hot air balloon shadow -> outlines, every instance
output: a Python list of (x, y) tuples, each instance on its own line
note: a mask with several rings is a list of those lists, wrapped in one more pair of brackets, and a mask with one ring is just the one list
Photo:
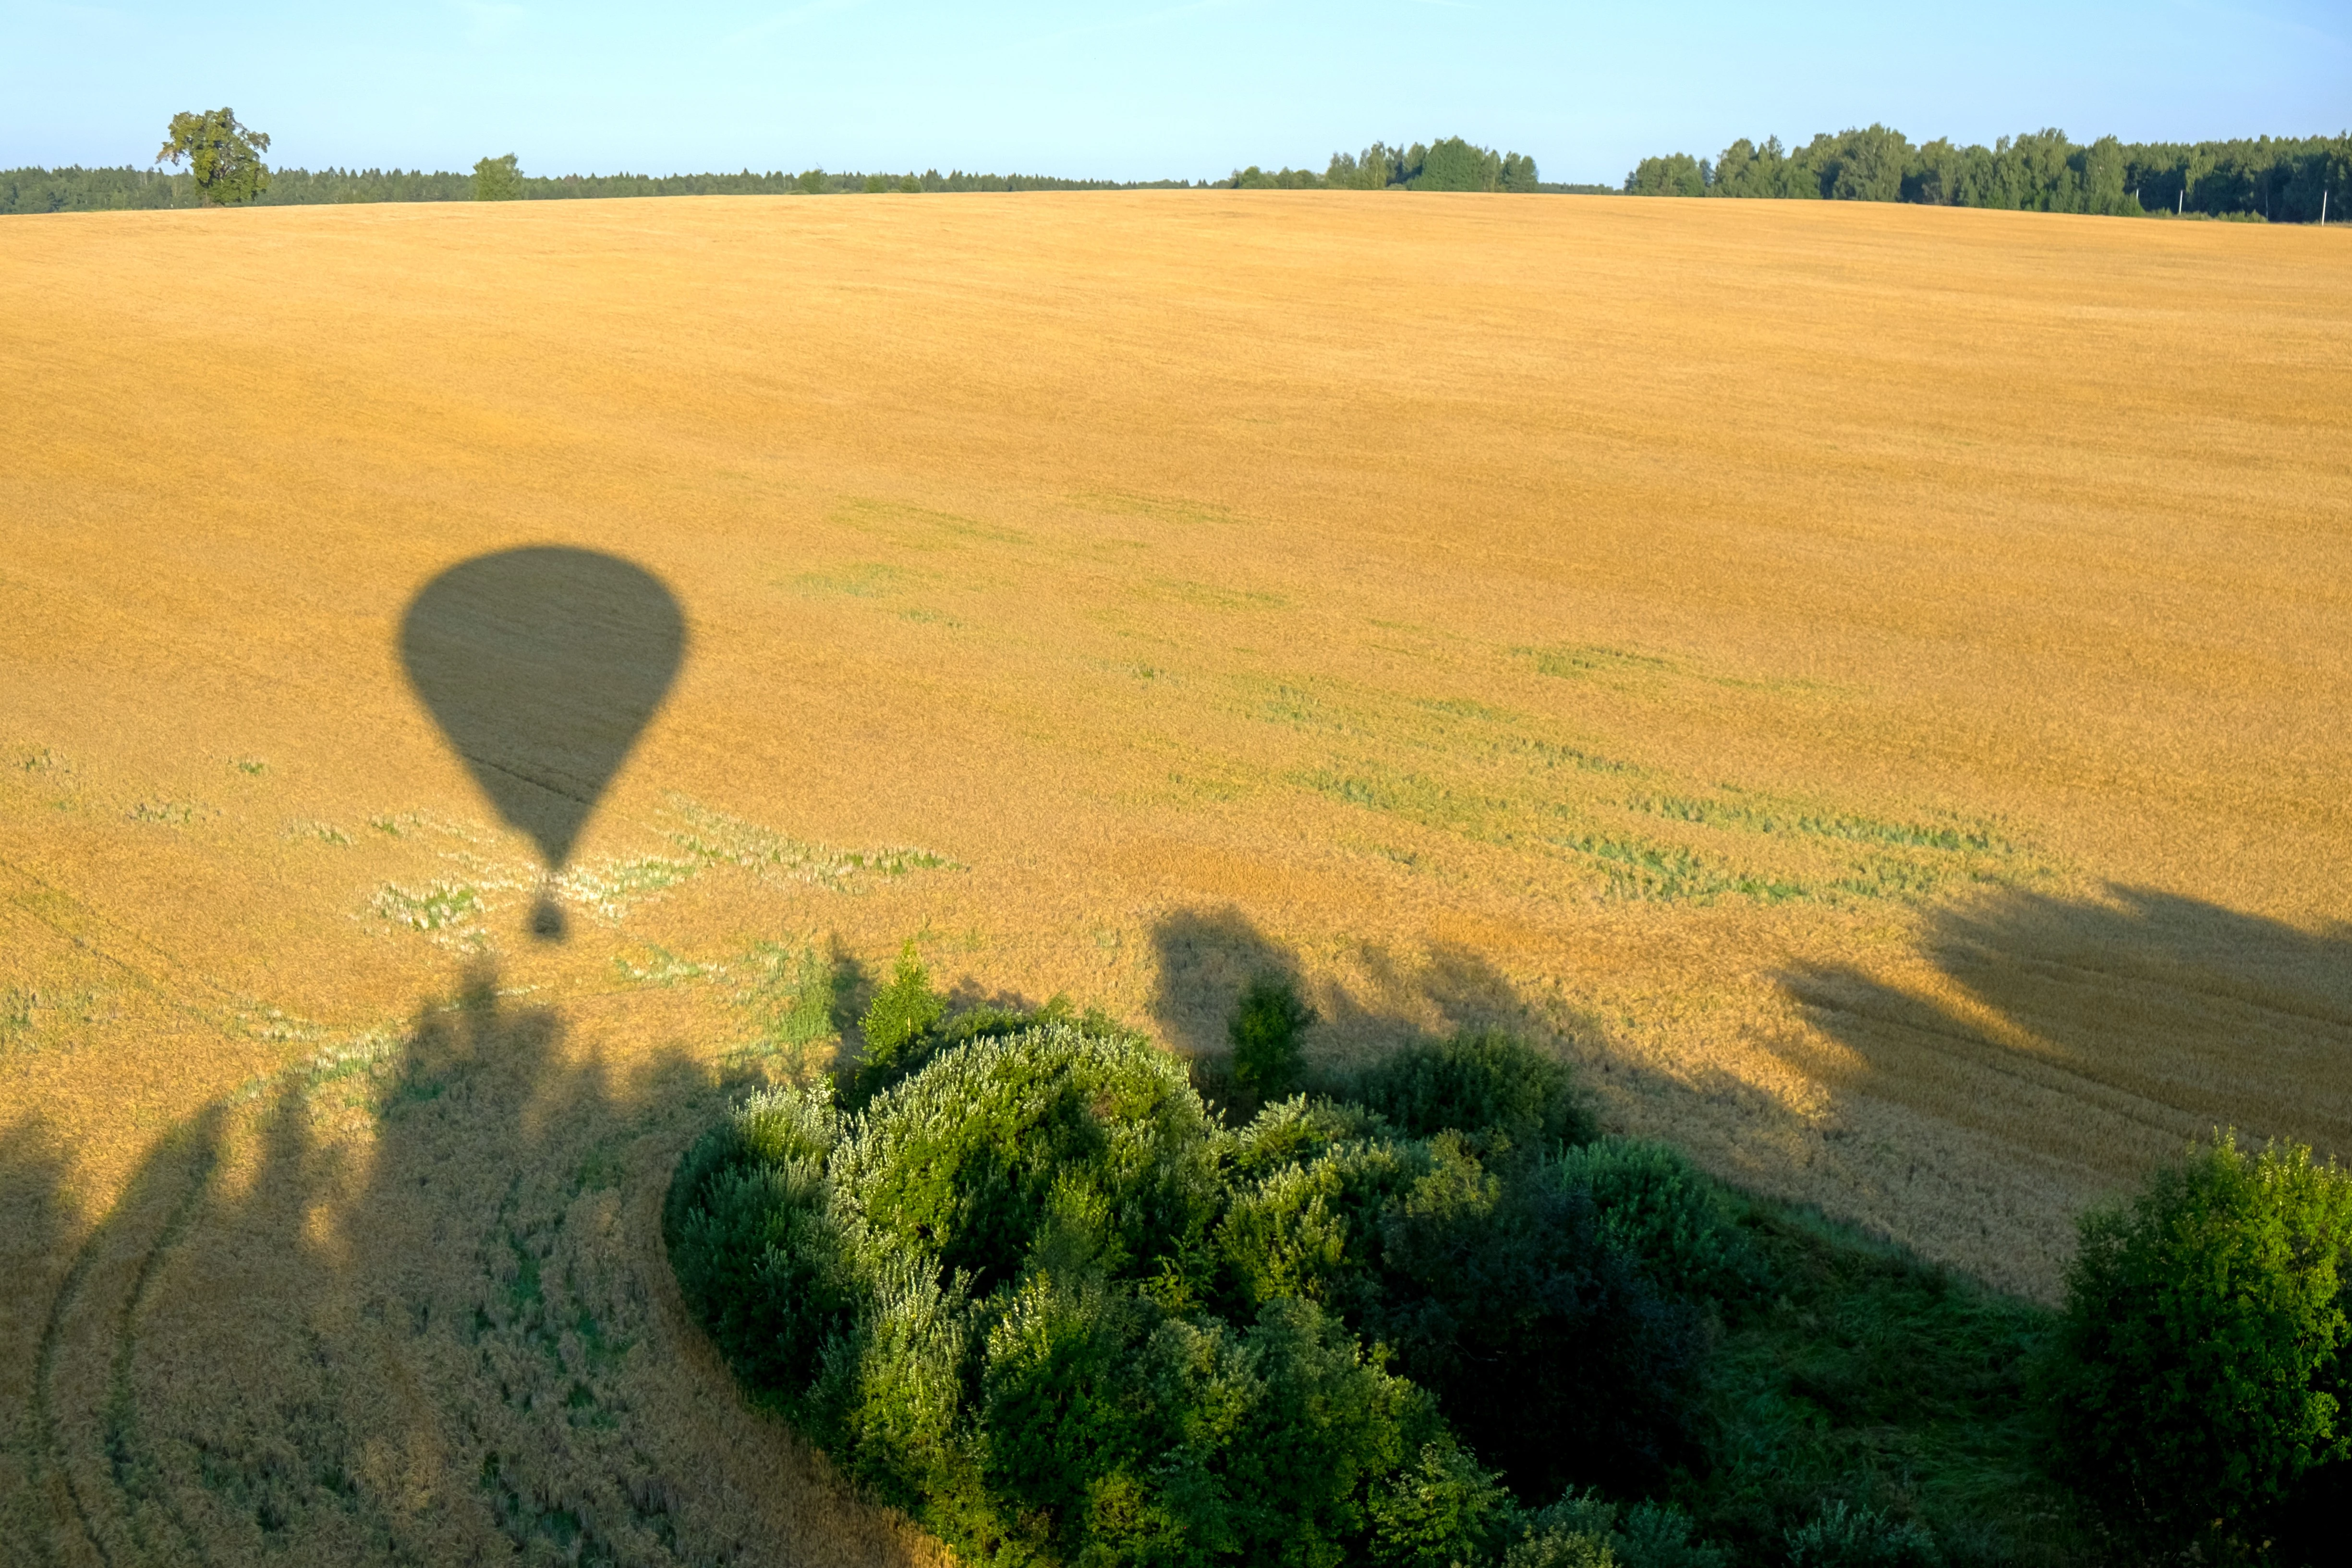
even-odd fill
[(541, 940), (562, 940), (565, 921), (549, 887), (565, 865), (584, 823), (674, 682), (688, 643), (684, 616), (675, 597), (656, 577), (626, 560), (583, 549), (540, 545), (483, 555), (449, 568), (426, 584), (409, 605), (402, 624), (400, 650), (410, 682), (500, 816), (535, 840), (545, 868), (530, 927)]

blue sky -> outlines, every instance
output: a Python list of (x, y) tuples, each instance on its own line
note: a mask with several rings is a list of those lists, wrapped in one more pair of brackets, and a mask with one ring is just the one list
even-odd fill
[(226, 105), (274, 137), (272, 163), (469, 167), (478, 156), (515, 151), (527, 173), (793, 168), (992, 170), (1122, 178), (1214, 176), (1248, 163), (1321, 167), (1332, 150), (1454, 134), (1536, 155), (1546, 179), (1615, 182), (1645, 153), (1683, 150), (1707, 155), (1738, 135), (1786, 139), (1882, 120), (1914, 136), (1978, 141), (2055, 124), (2083, 141), (2109, 131), (2130, 140), (2334, 132), (2352, 125), (2352, 0), (2154, 0), (2139, 5), (1997, 0), (1967, 6), (1516, 4), (1502, 0), (1197, 0), (1185, 4), (1032, 0), (992, 5), (865, 0), (647, 5), (442, 0), (372, 5), (69, 4), (0, 2), (0, 165), (148, 162), (173, 110)]

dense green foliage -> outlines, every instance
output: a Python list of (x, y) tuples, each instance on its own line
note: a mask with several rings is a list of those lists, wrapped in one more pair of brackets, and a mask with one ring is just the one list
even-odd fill
[(1291, 984), (1277, 977), (1261, 975), (1246, 988), (1228, 1028), (1233, 1049), (1233, 1078), (1237, 1087), (1255, 1103), (1284, 1098), (1296, 1089), (1305, 1066), (1301, 1032), (1318, 1020), (1314, 1009), (1298, 999)]
[(1496, 1031), (1417, 1042), (1347, 1075), (1301, 1062), (1309, 1013), (1280, 981), (1255, 983), (1234, 1015), (1235, 1054), (1270, 1040), (1258, 1082), (1297, 1074), (1316, 1092), (1273, 1100), (1236, 1126), (1199, 1096), (1181, 1065), (1096, 1014), (946, 1005), (909, 949), (866, 1011), (866, 1054), (838, 1100), (828, 1086), (754, 1096), (682, 1162), (664, 1217), (681, 1287), (754, 1394), (967, 1554), (997, 1562), (1353, 1562), (1520, 1568), (1722, 1568), (2123, 1561), (2189, 1547), (2288, 1564), (2322, 1561), (2352, 1474), (2343, 1421), (2352, 1184), (2299, 1150), (2250, 1158), (2226, 1141), (2159, 1176), (2136, 1205), (2088, 1219), (2065, 1317), (1994, 1295), (1811, 1215), (1740, 1196), (1660, 1144), (1600, 1135), (1564, 1068)]
[(2093, 1562), (2065, 1495), (2041, 1470), (2042, 1429), (2032, 1394), (2032, 1373), (2050, 1340), (2052, 1318), (2044, 1310), (1990, 1293), (1811, 1214), (1721, 1194), (1739, 1212), (1738, 1229), (1763, 1287), (1726, 1304), (1723, 1332), (1703, 1373), (1701, 1433), (1706, 1457), (1671, 1489), (1713, 1538), (1733, 1548), (1739, 1561), (1778, 1564), (1788, 1560), (1792, 1534), (1810, 1530), (1833, 1504), (1853, 1510), (1847, 1533), (1898, 1533), (1913, 1526), (1931, 1535), (1952, 1563)]
[(2297, 1505), (2320, 1488), (2340, 1492), (2352, 1460), (2352, 1425), (2343, 1405), (2352, 1379), (2352, 1180), (2298, 1147), (2245, 1153), (2226, 1135), (2158, 1174), (2133, 1205), (2085, 1217), (2052, 1381), (2059, 1468), (2118, 1526), (2154, 1543), (2179, 1543), (2214, 1525), (2224, 1541), (2262, 1541), (2293, 1526)]
[(1398, 1049), (1368, 1071), (1328, 1086), (1333, 1093), (1360, 1102), (1413, 1137), (1429, 1137), (1448, 1130), (1471, 1135), (1486, 1147), (1537, 1149), (1589, 1142), (1598, 1131), (1566, 1068), (1501, 1031), (1470, 1032), (1446, 1040), (1417, 1042)]
[(1057, 1023), (951, 1046), (847, 1115), (824, 1092), (759, 1095), (691, 1152), (674, 1186), (666, 1226), (683, 1289), (749, 1383), (866, 1483), (971, 1555), (1001, 1562), (1410, 1562), (1451, 1528), (1454, 1551), (1499, 1506), (1493, 1482), (1462, 1458), (1427, 1394), (1385, 1369), (1321, 1306), (1296, 1297), (1272, 1299), (1238, 1321), (1199, 1310), (1213, 1285), (1222, 1184), (1220, 1136), (1178, 1064), (1139, 1039)]
[(1992, 148), (1938, 140), (1914, 146), (1901, 132), (1877, 124), (1815, 137), (1801, 149), (1784, 149), (1777, 138), (1736, 141), (1711, 162), (1682, 153), (1644, 159), (1626, 178), (1624, 191), (1633, 195), (1895, 201), (2006, 209), (2134, 216), (2150, 212), (2307, 222), (2320, 218), (2326, 191), (2330, 218), (2342, 215), (2347, 184), (2352, 184), (2352, 136), (2125, 144), (2110, 136), (2079, 146), (2055, 129), (2000, 139)]
[[(1418, 1048), (1373, 1075), (1367, 1092), (1412, 1121), (1413, 1133), (1364, 1105), (1291, 1097), (1230, 1130), (1200, 1100), (1180, 1063), (1099, 1017), (976, 1007), (950, 1017), (910, 950), (866, 1009), (866, 1055), (839, 1101), (827, 1087), (757, 1095), (690, 1152), (674, 1183), (665, 1223), (683, 1290), (750, 1385), (862, 1479), (970, 1553), (999, 1561), (1709, 1563), (1682, 1516), (1656, 1510), (1584, 1531), (1524, 1507), (1585, 1476), (1623, 1487), (1656, 1479), (1689, 1445), (1704, 1317), (1607, 1235), (1589, 1173), (1571, 1177), (1560, 1156), (1591, 1125), (1561, 1068), (1507, 1037), (1483, 1034)], [(1236, 1047), (1272, 1041), (1268, 1071), (1296, 1074), (1298, 1033), (1313, 1016), (1279, 981), (1255, 984), (1234, 1019)], [(1510, 1467), (1513, 1490), (1481, 1458)]]
[(1600, 1215), (1602, 1234), (1612, 1244), (1663, 1279), (1696, 1297), (1731, 1304), (1742, 1303), (1764, 1286), (1760, 1259), (1738, 1223), (1739, 1210), (1726, 1190), (1666, 1145), (1612, 1136), (1566, 1150), (1557, 1163), (1561, 1185), (1583, 1192)]
[(156, 156), (156, 163), (188, 163), (194, 190), (208, 204), (226, 205), (250, 202), (268, 188), (270, 176), (259, 155), (269, 148), (270, 137), (239, 124), (231, 108), (174, 114), (168, 125), (166, 140)]
[[(1728, 1560), (1908, 1563), (1946, 1538), (2009, 1549), (2049, 1531), (2021, 1380), (2045, 1319), (1827, 1227), (1744, 1202), (1657, 1144), (1595, 1137), (1589, 1111), (1559, 1063), (1493, 1031), (1409, 1045), (1361, 1074), (1307, 1076), (1320, 1095), (1281, 1100), (1229, 1129), (1164, 1058), (1099, 1016), (975, 1006), (951, 1015), (909, 950), (866, 1011), (866, 1053), (838, 1103), (828, 1089), (756, 1096), (680, 1165), (666, 1219), (681, 1285), (749, 1385), (865, 1481), (972, 1554), (1002, 1561), (1294, 1561), (1719, 1568)], [(1257, 984), (1235, 1011), (1235, 1045), (1266, 1034), (1292, 1063), (1307, 1012), (1280, 983)], [(1685, 1503), (1611, 1504), (1591, 1487)], [(1895, 1490), (1867, 1479), (1892, 1463), (1913, 1477)]]

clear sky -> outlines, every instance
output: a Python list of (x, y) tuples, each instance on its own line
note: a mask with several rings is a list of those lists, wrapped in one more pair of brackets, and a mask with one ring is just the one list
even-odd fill
[(0, 0), (0, 165), (148, 163), (173, 110), (226, 105), (273, 139), (273, 164), (469, 168), (478, 156), (514, 151), (527, 174), (762, 169), (969, 169), (1117, 178), (1213, 177), (1250, 163), (1321, 167), (1333, 149), (1455, 135), (1535, 155), (1546, 179), (1617, 183), (1642, 154), (1679, 150), (1707, 156), (1738, 135), (1801, 140), (1815, 132), (1884, 121), (1914, 137), (1981, 141), (2042, 126), (2140, 141), (2336, 132), (2352, 125), (2352, 0), (1982, 0), (1978, 5), (1521, 4), (1507, 0), (1009, 0), (997, 5), (906, 0), (563, 5), (457, 0), (367, 4), (70, 4)]

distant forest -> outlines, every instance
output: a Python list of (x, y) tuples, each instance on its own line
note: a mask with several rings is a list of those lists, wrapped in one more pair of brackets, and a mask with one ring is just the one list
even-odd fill
[(2323, 192), (2329, 222), (2344, 217), (2347, 188), (2352, 186), (2352, 135), (2178, 143), (2124, 143), (2111, 136), (2080, 146), (2055, 129), (2000, 139), (1990, 148), (1937, 140), (1915, 146), (1898, 131), (1877, 125), (1817, 135), (1801, 149), (1786, 150), (1775, 136), (1759, 145), (1740, 138), (1711, 161), (1682, 153), (1643, 159), (1624, 181), (1625, 194), (1650, 195), (1862, 200), (2120, 216), (2168, 215), (2309, 223), (2322, 216)]
[[(1622, 186), (1630, 195), (1893, 201), (2008, 209), (2137, 216), (2146, 214), (2309, 223), (2341, 216), (2352, 179), (2352, 136), (2126, 144), (2111, 136), (2080, 146), (2054, 129), (2000, 140), (1990, 148), (1940, 140), (1916, 145), (1899, 132), (1877, 124), (1815, 137), (1798, 150), (1738, 139), (1712, 161), (1682, 153), (1643, 159)], [(1541, 183), (1534, 158), (1450, 138), (1403, 147), (1377, 142), (1357, 153), (1335, 153), (1324, 170), (1243, 168), (1218, 181), (1100, 182), (1028, 174), (791, 172), (683, 174), (520, 175), (502, 158), (501, 198), (557, 199), (705, 195), (792, 195), (1205, 188), (1407, 190), (1601, 194), (1616, 187)], [(135, 167), (82, 168), (0, 170), (0, 214), (204, 205), (193, 174)], [(283, 168), (271, 170), (256, 205), (456, 201), (488, 196), (481, 173)]]
[[(798, 174), (786, 172), (691, 174), (520, 176), (523, 199), (609, 198), (671, 195), (1190, 188), (1193, 183), (1181, 180), (1126, 183), (963, 173), (848, 174), (813, 169)], [(192, 175), (132, 167), (96, 168), (0, 170), (0, 214), (198, 206), (204, 205)], [(475, 174), (422, 171), (273, 168), (255, 205), (461, 201), (478, 196)]]
[[(1335, 153), (1323, 174), (1285, 168), (1270, 174), (1255, 165), (1218, 181), (1111, 182), (1024, 174), (836, 173), (822, 171), (656, 175), (636, 174), (538, 176), (518, 174), (510, 159), (486, 159), (475, 172), (273, 168), (254, 205), (474, 200), (496, 195), (499, 199), (556, 199), (704, 195), (813, 195), (991, 191), (1223, 188), (1314, 188), (1528, 192), (1603, 191), (1610, 187), (1541, 185), (1533, 157), (1479, 147), (1457, 137), (1399, 148), (1377, 142), (1359, 153)], [(80, 168), (0, 170), (0, 214), (198, 206), (205, 204), (192, 174), (134, 167)]]

